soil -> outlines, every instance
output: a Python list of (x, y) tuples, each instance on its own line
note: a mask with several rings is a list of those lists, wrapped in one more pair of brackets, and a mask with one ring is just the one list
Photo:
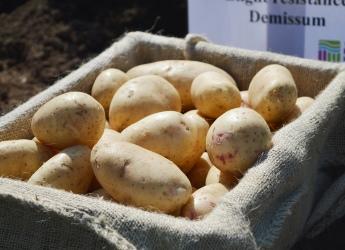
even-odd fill
[(0, 114), (6, 113), (56, 81), (78, 67), (81, 63), (86, 61), (101, 52), (125, 32), (139, 30), (173, 36), (182, 37), (187, 33), (187, 13), (185, 0), (165, 1), (153, 0), (147, 1), (129, 0), (125, 1), (117, 0), (103, 0), (99, 1), (87, 0), (62, 1), (57, 0), (0, 0)]

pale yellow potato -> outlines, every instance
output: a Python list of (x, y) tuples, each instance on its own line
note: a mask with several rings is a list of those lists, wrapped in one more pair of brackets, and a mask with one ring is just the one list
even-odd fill
[(194, 151), (197, 146), (198, 135), (199, 131), (189, 119), (180, 113), (173, 111), (165, 111), (150, 115), (131, 125), (125, 129), (121, 133), (123, 140), (140, 146), (161, 155), (175, 163), (183, 172), (187, 173), (194, 165), (196, 160)]
[(235, 175), (234, 173), (228, 172), (221, 172), (219, 169), (212, 165), (207, 174), (205, 182), (205, 185), (215, 184), (216, 183), (220, 183), (230, 189), (236, 185), (241, 177), (240, 175)]
[(195, 77), (199, 75), (204, 72), (211, 71), (219, 72), (227, 77), (232, 78), (226, 72), (219, 68), (209, 64), (197, 61), (179, 60), (166, 60), (140, 65), (135, 67), (129, 70), (126, 74), (131, 78), (151, 74), (158, 75), (166, 79), (176, 88), (180, 95), (184, 112), (193, 109), (193, 105), (190, 91), (192, 83)]
[(109, 115), (109, 119), (110, 125), (114, 130), (121, 131), (128, 126), (138, 121), (148, 115), (159, 112), (171, 110), (181, 112), (181, 100), (179, 95), (175, 88), (170, 83), (160, 76), (152, 75), (147, 75), (135, 78), (128, 81), (118, 89), (113, 98), (110, 106)]
[(240, 91), (241, 99), (242, 103), (241, 101), (241, 107), (245, 107), (250, 108), (248, 97), (248, 90), (244, 90), (246, 91)]
[(296, 119), (306, 110), (313, 104), (314, 100), (314, 99), (310, 97), (304, 96), (305, 97), (301, 97), (297, 98), (296, 104), (293, 109), (285, 119), (287, 121), (284, 123), (287, 123), (291, 122)]
[(111, 129), (110, 128), (110, 126), (108, 121), (106, 119), (105, 122), (105, 128)]
[(206, 137), (208, 130), (210, 126), (208, 122), (201, 116), (196, 112), (192, 110), (184, 114), (188, 121), (189, 119), (190, 124), (194, 125), (190, 127), (195, 127), (197, 131), (197, 136), (195, 142), (195, 146), (191, 145), (194, 149), (192, 152), (190, 156), (192, 164), (195, 165), (197, 161), (199, 161), (201, 155), (205, 152), (206, 148)]
[(213, 118), (206, 117), (201, 114), (199, 110), (195, 109), (191, 110), (190, 110), (184, 113), (184, 115), (191, 115), (193, 117), (197, 118), (197, 117), (202, 120), (207, 122), (209, 125), (209, 126), (213, 123), (215, 119)]
[(117, 201), (121, 203), (138, 207), (148, 210), (158, 211), (168, 213), (175, 211), (187, 202), (191, 194), (192, 188), (188, 179), (178, 167), (172, 162), (160, 155), (133, 144), (125, 142), (116, 142), (100, 150), (92, 150), (91, 159), (93, 170), (98, 180), (104, 189)]
[(95, 197), (101, 199), (109, 201), (113, 201), (113, 202), (115, 201), (110, 194), (109, 194), (102, 188), (100, 188), (92, 192), (87, 194), (87, 196)]
[(194, 106), (199, 110), (201, 114), (207, 117), (216, 118), (225, 112), (233, 108), (240, 107), (241, 103), (241, 96), (239, 91), (234, 80), (228, 77), (221, 73), (217, 72), (209, 71), (210, 72), (205, 72), (199, 75), (193, 80), (191, 88), (191, 95)]
[(107, 115), (108, 113), (109, 107), (113, 96), (120, 86), (122, 86), (125, 82), (129, 80), (128, 76), (125, 73), (118, 69), (113, 68), (109, 68), (101, 72), (97, 77), (92, 87), (91, 94), (103, 107)]
[(83, 145), (92, 146), (99, 140), (103, 132), (105, 124), (105, 115), (103, 107), (92, 97), (90, 95), (80, 92), (69, 92), (58, 96), (49, 101), (41, 107), (34, 115), (31, 122), (31, 128), (34, 135), (41, 142), (46, 145), (59, 149), (81, 144)]
[(111, 142), (121, 141), (122, 139), (121, 133), (118, 132), (114, 130), (107, 128), (105, 128), (103, 133), (101, 137), (98, 141), (94, 147), (99, 147), (104, 145), (107, 146), (107, 145), (113, 143)]
[(206, 217), (216, 206), (220, 201), (223, 196), (228, 192), (228, 189), (223, 185), (219, 183), (208, 185), (199, 189), (193, 193), (187, 204), (183, 208), (181, 214), (182, 216), (193, 220), (196, 219), (201, 219)]
[(272, 64), (263, 68), (255, 75), (250, 83), (248, 91), (249, 106), (261, 114), (268, 123), (275, 123), (280, 122), (292, 111), (297, 99), (297, 88), (294, 80), (290, 72), (286, 67), (276, 64)]
[(40, 168), (43, 163), (53, 156), (53, 152), (49, 148), (34, 140), (20, 139), (21, 140), (16, 140), (0, 141), (0, 177), (6, 177), (20, 179), (25, 180), (29, 178), (36, 170)]
[(258, 113), (251, 109), (247, 108), (236, 108), (225, 113), (216, 120), (211, 126), (207, 135), (206, 142), (206, 148), (211, 161), (215, 166), (223, 172), (238, 172), (242, 174), (250, 167), (251, 167), (261, 153), (267, 150), (271, 147), (271, 132), (266, 122)]
[(90, 156), (91, 150), (87, 146), (81, 145), (66, 148), (43, 164), (31, 177), (27, 182), (31, 184), (55, 188), (73, 192), (73, 193), (82, 194), (86, 193), (92, 180), (93, 176), (90, 160)]
[(187, 176), (189, 179), (193, 187), (197, 188), (197, 189), (202, 187), (205, 186), (205, 181), (212, 164), (209, 159), (207, 152), (204, 152), (202, 155), (190, 171), (188, 172)]

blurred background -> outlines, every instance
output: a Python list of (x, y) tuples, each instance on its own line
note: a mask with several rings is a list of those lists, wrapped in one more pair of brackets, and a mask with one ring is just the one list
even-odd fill
[[(76, 0), (72, 1), (52, 0), (0, 0), (0, 115), (5, 114), (67, 74), (105, 49), (126, 32), (139, 30), (168, 36), (183, 37), (187, 34), (187, 0), (172, 0), (168, 1), (150, 0), (141, 1), (137, 0), (128, 0), (124, 1), (116, 0)], [(345, 228), (345, 219), (343, 218), (335, 223), (325, 232), (313, 240), (303, 240), (293, 249), (345, 249), (345, 242), (343, 235)]]
[(3, 115), (78, 67), (79, 65), (93, 57), (112, 44), (120, 36), (126, 32), (138, 30), (170, 36), (183, 37), (187, 34), (187, 0), (166, 1), (152, 0), (141, 1), (135, 0), (97, 0), (76, 0), (72, 1), (54, 0), (0, 0), (0, 115)]

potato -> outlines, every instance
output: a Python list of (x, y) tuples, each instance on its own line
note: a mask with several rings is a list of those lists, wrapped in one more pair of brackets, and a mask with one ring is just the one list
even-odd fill
[(224, 75), (227, 77), (231, 78), (226, 72), (221, 69), (209, 64), (201, 62), (196, 61), (178, 60), (166, 60), (140, 65), (135, 67), (129, 70), (126, 74), (131, 78), (151, 74), (158, 75), (166, 79), (176, 88), (180, 95), (182, 103), (183, 108), (182, 109), (186, 111), (193, 109), (193, 105), (190, 91), (192, 83), (195, 77), (199, 75), (204, 72), (210, 71), (214, 71)]
[(31, 122), (32, 131), (36, 138), (44, 144), (58, 149), (62, 149), (70, 146), (82, 144), (82, 145), (93, 146), (100, 138), (103, 132), (105, 124), (105, 115), (103, 107), (93, 98), (91, 96), (81, 92), (69, 92), (58, 96), (49, 101), (40, 108), (34, 115)]
[(97, 77), (92, 87), (91, 94), (103, 107), (107, 115), (108, 113), (109, 107), (113, 96), (120, 86), (122, 86), (129, 79), (127, 75), (123, 72), (120, 70), (114, 68), (110, 68), (101, 72)]
[(148, 115), (163, 111), (171, 110), (181, 112), (181, 101), (178, 93), (174, 87), (167, 81), (161, 77), (154, 75), (146, 75), (148, 76), (143, 76), (132, 79), (127, 82), (118, 89), (113, 98), (110, 106), (109, 117), (110, 126), (115, 130), (120, 131), (132, 124)]
[(131, 125), (121, 132), (123, 140), (137, 145), (159, 154), (172, 161), (185, 173), (191, 169), (197, 160), (195, 157), (194, 151), (197, 146), (198, 135), (199, 131), (191, 121), (182, 114), (174, 111), (165, 111), (150, 115)]
[(275, 64), (269, 65), (260, 70), (253, 78), (249, 86), (248, 93), (249, 105), (260, 114), (261, 114), (268, 123), (274, 123), (281, 122), (291, 111), (295, 104), (297, 97), (297, 88), (293, 78), (289, 70), (283, 66)]
[(288, 123), (291, 122), (299, 117), (303, 112), (309, 108), (309, 106), (313, 104), (314, 100), (313, 98), (304, 96), (306, 97), (301, 97), (297, 98), (296, 104), (293, 109), (285, 119), (287, 124)]
[(28, 181), (28, 183), (41, 186), (52, 187), (57, 189), (61, 189), (75, 193), (80, 194), (86, 193), (89, 187), (92, 180), (93, 176), (90, 160), (90, 156), (91, 150), (86, 146), (82, 145), (78, 145), (72, 147), (66, 148), (43, 164), (31, 177)]
[(199, 110), (195, 109), (184, 113), (185, 116), (190, 115), (196, 119), (200, 120), (200, 119), (207, 122), (209, 125), (209, 126), (213, 123), (215, 119), (203, 116), (200, 112)]
[(241, 103), (241, 96), (239, 91), (234, 80), (228, 77), (221, 73), (209, 71), (201, 74), (194, 79), (192, 83), (191, 90), (191, 95), (193, 103), (198, 110), (199, 110), (201, 114), (212, 118), (216, 118), (228, 110), (233, 108), (240, 107)]
[(202, 187), (205, 186), (205, 180), (210, 168), (211, 168), (212, 164), (209, 159), (207, 152), (204, 152), (202, 155), (193, 167), (188, 173), (187, 176), (189, 179), (193, 187), (197, 188), (197, 189)]
[(107, 145), (113, 142), (117, 141), (121, 141), (122, 139), (121, 133), (120, 133), (116, 131), (111, 129), (105, 128), (103, 133), (101, 137), (97, 143), (94, 147), (102, 145)]
[(221, 172), (219, 169), (212, 165), (207, 174), (205, 182), (205, 185), (215, 184), (216, 183), (220, 183), (230, 189), (236, 185), (241, 176), (239, 175), (235, 175), (234, 173), (228, 172)]
[(0, 177), (4, 177), (17, 178), (24, 180), (28, 179), (43, 163), (53, 156), (53, 152), (47, 147), (43, 145), (38, 142), (32, 140), (20, 139), (21, 140), (16, 140), (0, 141)]
[(219, 183), (215, 183), (217, 184), (212, 184), (199, 189), (193, 193), (187, 204), (182, 209), (181, 215), (190, 219), (201, 219), (207, 216), (216, 206), (219, 202), (222, 197), (228, 192), (228, 189), (223, 185)]
[(248, 97), (248, 91), (246, 90), (244, 91), (240, 91), (241, 99), (242, 103), (241, 101), (241, 107), (245, 107), (250, 108)]
[(116, 201), (102, 188), (100, 188), (92, 192), (87, 194), (87, 196), (95, 197), (98, 198), (109, 201), (114, 201), (112, 202)]
[(219, 169), (224, 172), (235, 172), (244, 173), (256, 160), (259, 155), (264, 151), (268, 150), (271, 146), (271, 133), (268, 126), (263, 118), (258, 113), (251, 109), (247, 108), (236, 108), (225, 113), (216, 120), (211, 126), (208, 132), (206, 140), (206, 148), (212, 163)]
[(104, 189), (116, 200), (122, 203), (139, 207), (149, 210), (159, 211), (168, 213), (176, 210), (187, 202), (191, 194), (192, 187), (188, 179), (178, 167), (174, 163), (163, 157), (155, 153), (133, 144), (125, 142), (116, 142), (100, 150), (92, 150), (91, 157), (91, 161), (94, 172), (98, 180)]
[(191, 111), (188, 112), (183, 115), (191, 122), (188, 124), (192, 124), (196, 127), (197, 133), (197, 138), (195, 141), (195, 146), (191, 145), (194, 149), (190, 156), (192, 164), (193, 163), (194, 164), (200, 159), (201, 155), (205, 152), (206, 146), (206, 137), (209, 127), (208, 121), (198, 114), (198, 113)]

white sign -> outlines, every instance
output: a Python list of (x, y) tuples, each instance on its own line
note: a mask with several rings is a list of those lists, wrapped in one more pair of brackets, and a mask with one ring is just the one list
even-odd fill
[(326, 61), (340, 62), (345, 61), (345, 0), (188, 0), (189, 32), (194, 33), (203, 34), (212, 41), (218, 43), (231, 46), (256, 50), (266, 50), (286, 54)]

